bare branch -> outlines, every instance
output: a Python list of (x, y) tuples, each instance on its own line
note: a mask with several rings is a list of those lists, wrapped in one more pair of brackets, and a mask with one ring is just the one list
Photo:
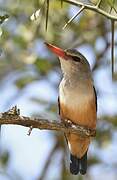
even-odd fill
[(100, 8), (96, 5), (97, 6), (87, 4), (73, 0), (62, 0), (68, 3), (79, 7), (80, 5), (80, 7), (84, 6), (85, 8), (86, 9), (96, 12), (102, 15), (111, 20), (117, 21), (117, 16), (114, 16), (106, 12)]
[(68, 120), (67, 119), (65, 124), (56, 120), (54, 121), (50, 121), (46, 119), (40, 118), (42, 117), (37, 118), (33, 118), (22, 116), (19, 115), (19, 108), (18, 110), (16, 106), (14, 107), (8, 111), (0, 114), (0, 124), (3, 125), (8, 124), (12, 124), (24, 126), (26, 127), (37, 128), (41, 130), (54, 130), (63, 132), (68, 133), (73, 133), (81, 135), (82, 137), (86, 137), (95, 136), (96, 132), (95, 129), (92, 129), (78, 125), (71, 123), (72, 122)]

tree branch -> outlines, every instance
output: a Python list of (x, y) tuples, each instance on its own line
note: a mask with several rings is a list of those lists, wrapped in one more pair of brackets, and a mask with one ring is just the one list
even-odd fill
[(85, 9), (91, 10), (100, 14), (111, 20), (117, 21), (117, 16), (114, 16), (106, 12), (100, 8), (99, 9), (99, 5), (95, 5), (97, 6), (87, 4), (73, 0), (62, 0), (68, 3), (79, 7), (80, 5), (80, 7), (84, 6), (84, 10)]
[(96, 133), (95, 129), (90, 129), (86, 127), (80, 126), (72, 123), (72, 122), (68, 120), (67, 119), (65, 124), (61, 122), (55, 121), (50, 121), (46, 119), (40, 118), (42, 117), (37, 118), (33, 118), (22, 116), (20, 116), (20, 111), (16, 106), (14, 107), (8, 111), (0, 114), (0, 124), (3, 125), (8, 124), (12, 124), (19, 125), (27, 127), (31, 127), (31, 131), (33, 127), (34, 128), (37, 128), (41, 130), (53, 130), (60, 131), (66, 133), (73, 133), (81, 135), (83, 137), (90, 137), (90, 136), (94, 137), (96, 134)]

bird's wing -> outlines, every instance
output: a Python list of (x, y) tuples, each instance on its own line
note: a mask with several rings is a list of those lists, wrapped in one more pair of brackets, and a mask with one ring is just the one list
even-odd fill
[(95, 97), (96, 111), (97, 111), (97, 95), (95, 87), (93, 85)]
[(59, 111), (58, 112), (60, 116), (60, 104), (59, 95), (58, 97), (58, 109)]
[[(58, 112), (60, 116), (60, 100), (58, 95)], [(68, 145), (68, 141), (66, 136), (64, 132), (64, 134), (65, 138)]]

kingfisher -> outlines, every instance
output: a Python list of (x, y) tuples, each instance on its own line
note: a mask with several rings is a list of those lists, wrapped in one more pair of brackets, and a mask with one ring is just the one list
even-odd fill
[[(70, 49), (64, 50), (51, 44), (47, 43), (45, 43), (49, 50), (53, 52), (56, 56), (57, 55), (60, 61), (61, 68), (63, 76), (59, 86), (59, 97), (58, 101), (60, 118), (64, 124), (67, 120), (77, 125), (77, 124), (91, 129), (94, 130), (96, 129), (97, 115), (97, 97), (92, 78), (92, 74), (90, 66), (86, 58), (80, 52), (75, 49)], [(67, 140), (70, 153), (70, 172), (76, 176), (79, 172), (81, 175), (85, 175), (87, 171), (87, 154), (91, 140), (91, 137), (82, 137), (81, 135), (77, 134), (69, 133), (65, 133), (65, 136)]]

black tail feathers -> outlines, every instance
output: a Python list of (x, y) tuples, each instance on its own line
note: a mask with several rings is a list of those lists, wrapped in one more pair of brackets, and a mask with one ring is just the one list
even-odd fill
[(77, 175), (79, 172), (79, 159), (75, 156), (71, 154), (70, 155), (70, 172), (75, 175)]
[(81, 159), (80, 159), (75, 156), (71, 154), (70, 155), (70, 172), (75, 175), (77, 175), (80, 171), (80, 174), (85, 175), (87, 170), (87, 151)]
[(82, 158), (80, 160), (80, 174), (85, 175), (87, 170), (87, 151)]

